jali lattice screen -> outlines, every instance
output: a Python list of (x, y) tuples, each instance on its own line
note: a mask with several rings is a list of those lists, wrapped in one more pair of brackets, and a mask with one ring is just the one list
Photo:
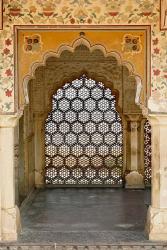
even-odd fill
[(101, 184), (122, 185), (123, 154), (123, 135), (121, 119), (119, 114), (116, 110), (115, 104), (116, 104), (115, 98), (112, 94), (110, 89), (104, 87), (104, 85), (100, 82), (96, 82), (83, 75), (82, 77), (64, 85), (53, 97), (52, 102), (52, 111), (49, 113), (45, 123), (45, 145), (46, 167), (45, 177), (46, 179), (46, 184)]
[(151, 171), (152, 167), (151, 158), (152, 153), (151, 146), (151, 126), (148, 120), (147, 119), (144, 125), (144, 162), (145, 170), (145, 174), (144, 179), (145, 177), (145, 183), (146, 185), (150, 185), (151, 183)]

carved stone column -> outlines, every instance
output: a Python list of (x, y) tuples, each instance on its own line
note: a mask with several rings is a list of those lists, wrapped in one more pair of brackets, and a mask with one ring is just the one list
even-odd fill
[(142, 116), (140, 115), (128, 115), (127, 118), (127, 127), (126, 146), (127, 151), (126, 153), (126, 157), (127, 161), (126, 164), (128, 172), (131, 172), (125, 177), (126, 179), (126, 188), (144, 188), (143, 176), (140, 174), (141, 164), (142, 166), (141, 155), (142, 152), (141, 147), (141, 124)]
[(35, 144), (35, 186), (39, 188), (44, 186), (44, 171), (45, 157), (45, 153), (44, 136), (44, 115), (39, 113), (35, 113), (34, 121), (35, 123)]
[(146, 229), (150, 240), (167, 240), (167, 115), (162, 115), (156, 114), (158, 115), (150, 115), (148, 117), (152, 127), (152, 201), (148, 211)]
[(5, 240), (9, 241), (16, 240), (18, 233), (20, 230), (20, 219), (19, 210), (15, 203), (15, 175), (14, 171), (15, 166), (14, 143), (14, 127), (15, 127), (20, 116), (11, 116), (5, 115), (0, 117), (0, 162), (1, 160), (0, 169), (0, 203), (1, 211), (0, 209), (1, 217), (0, 223), (1, 235), (1, 240)]
[(17, 205), (19, 205), (19, 130), (18, 123), (17, 125), (14, 129), (14, 164), (15, 168), (14, 172), (15, 178), (15, 200)]

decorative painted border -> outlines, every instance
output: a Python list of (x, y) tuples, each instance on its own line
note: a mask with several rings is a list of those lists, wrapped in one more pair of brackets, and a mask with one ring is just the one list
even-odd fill
[(167, 30), (167, 0), (160, 0), (160, 30)]
[(0, 0), (0, 30), (4, 29), (3, 28), (3, 0)]
[(19, 70), (18, 63), (19, 65), (18, 58), (18, 49), (17, 45), (18, 37), (18, 31), (20, 30), (24, 30), (29, 31), (34, 30), (38, 31), (39, 30), (46, 30), (62, 31), (71, 30), (75, 31), (94, 30), (104, 30), (108, 31), (117, 30), (125, 30), (123, 31), (130, 30), (135, 31), (140, 30), (144, 30), (146, 33), (146, 59), (145, 57), (146, 66), (145, 64), (146, 70), (146, 79), (144, 79), (146, 86), (145, 90), (146, 94), (146, 100), (144, 101), (144, 105), (146, 108), (148, 98), (150, 97), (151, 91), (151, 26), (149, 25), (97, 25), (45, 25), (14, 25), (14, 54), (15, 70), (14, 75), (15, 73), (14, 84), (14, 91), (15, 95), (14, 98), (14, 102), (15, 112), (19, 110), (19, 89), (18, 74)]

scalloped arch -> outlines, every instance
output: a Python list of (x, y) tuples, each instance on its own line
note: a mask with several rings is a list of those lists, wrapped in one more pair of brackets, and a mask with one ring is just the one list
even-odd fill
[(91, 54), (94, 50), (99, 50), (103, 53), (104, 57), (114, 56), (113, 57), (117, 59), (118, 65), (122, 65), (126, 66), (129, 71), (131, 75), (135, 76), (137, 88), (136, 86), (136, 93), (135, 102), (136, 104), (141, 106), (142, 108), (143, 104), (140, 101), (141, 92), (142, 88), (142, 80), (140, 76), (135, 72), (135, 68), (133, 64), (132, 64), (128, 61), (123, 61), (121, 56), (119, 52), (115, 51), (110, 51), (108, 52), (104, 46), (100, 44), (95, 44), (91, 45), (91, 44), (86, 38), (82, 37), (81, 37), (77, 39), (70, 45), (72, 46), (64, 44), (59, 47), (57, 51), (49, 51), (44, 54), (41, 62), (34, 62), (31, 66), (28, 74), (24, 77), (23, 82), (23, 92), (24, 96), (25, 104), (29, 104), (28, 88), (28, 84), (31, 79), (35, 79), (35, 72), (37, 68), (41, 66), (45, 66), (48, 58), (53, 57), (60, 58), (63, 51), (68, 51), (72, 53), (74, 53), (77, 47), (81, 45), (83, 45), (87, 47)]

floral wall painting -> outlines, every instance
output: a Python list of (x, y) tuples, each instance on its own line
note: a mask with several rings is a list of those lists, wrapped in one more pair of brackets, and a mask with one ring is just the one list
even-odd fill
[(40, 51), (42, 46), (41, 39), (40, 35), (36, 34), (32, 36), (25, 36), (24, 39), (24, 47), (23, 47), (25, 52), (31, 53), (35, 52), (39, 52)]
[(4, 28), (3, 27), (3, 5), (2, 0), (0, 0), (0, 29)]
[(160, 23), (162, 31), (163, 30), (167, 30), (167, 0), (161, 0), (160, 14), (161, 18), (161, 22)]
[(122, 51), (126, 53), (129, 53), (133, 55), (133, 54), (140, 53), (142, 49), (141, 40), (139, 36), (135, 36), (131, 34), (126, 34), (125, 36), (124, 34), (122, 46)]

